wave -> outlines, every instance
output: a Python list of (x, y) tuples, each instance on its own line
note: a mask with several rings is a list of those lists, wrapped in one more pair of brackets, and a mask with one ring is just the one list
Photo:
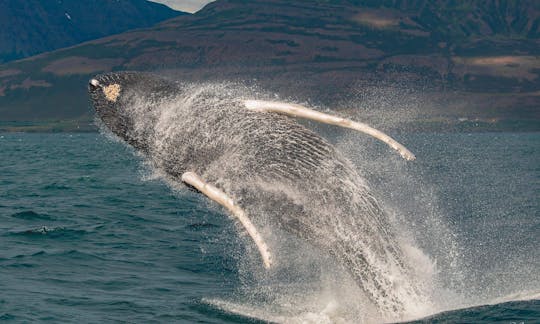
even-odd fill
[(91, 253), (84, 252), (77, 250), (67, 250), (56, 252), (48, 252), (44, 250), (42, 250), (29, 254), (19, 254), (12, 257), (9, 259), (23, 259), (39, 257), (43, 257), (47, 258), (54, 257), (65, 257), (71, 259), (69, 260), (78, 259), (85, 260), (89, 259), (93, 259), (101, 261), (111, 261), (107, 259), (96, 255)]
[[(529, 291), (524, 291), (510, 294), (502, 297), (496, 298), (489, 302), (484, 305), (491, 305), (504, 303), (518, 301), (523, 301), (540, 300), (540, 290), (533, 290)], [(480, 306), (482, 305), (477, 305)]]
[(496, 322), (515, 323), (523, 323), (536, 322), (540, 315), (540, 311), (538, 310), (537, 301), (540, 300), (540, 291), (522, 292), (495, 299), (485, 303), (441, 311), (418, 319), (424, 322), (454, 322), (465, 323), (469, 322), (480, 323), (492, 323)]
[[(201, 301), (210, 307), (232, 314), (256, 320), (275, 323), (299, 324), (304, 323), (322, 324), (347, 323), (355, 322), (360, 323), (381, 323), (381, 319), (365, 313), (351, 313), (340, 306), (337, 300), (329, 300), (326, 305), (322, 304), (320, 309), (310, 309), (294, 308), (290, 306), (299, 306), (291, 304), (282, 309), (277, 304), (269, 305), (254, 305), (215, 298), (206, 298)], [(518, 293), (495, 299), (489, 303), (439, 311), (419, 317), (406, 319), (402, 322), (414, 322), (418, 321), (427, 322), (435, 321), (452, 322), (479, 322), (482, 317), (486, 323), (494, 321), (503, 320), (502, 308), (505, 312), (504, 316), (508, 317), (508, 321), (514, 321), (519, 317), (521, 322), (529, 317), (532, 321), (537, 320), (538, 310), (533, 314), (524, 314), (523, 310), (527, 305), (511, 305), (517, 302), (528, 302), (540, 300), (540, 291)], [(483, 315), (475, 315), (476, 311)], [(490, 318), (486, 318), (489, 314)]]
[(11, 217), (20, 219), (29, 220), (52, 220), (56, 219), (53, 216), (45, 214), (41, 214), (33, 211), (31, 210), (27, 210), (29, 211), (24, 211), (12, 214)]
[(86, 230), (71, 229), (61, 226), (53, 227), (41, 226), (36, 228), (17, 230), (8, 233), (14, 236), (19, 236), (44, 238), (64, 238), (62, 239), (71, 238), (77, 238), (87, 234)]
[(218, 299), (203, 299), (203, 303), (205, 303), (211, 307), (216, 308), (222, 311), (244, 317), (273, 323), (306, 324), (312, 323), (322, 324), (326, 324), (360, 322), (366, 322), (365, 318), (362, 320), (355, 316), (355, 318), (349, 318), (346, 314), (340, 313), (337, 309), (337, 302), (330, 302), (324, 307), (318, 310), (300, 310), (295, 314), (289, 311), (291, 310), (277, 309), (276, 305), (272, 305), (269, 309), (267, 305), (255, 306)]
[(41, 188), (41, 189), (46, 191), (47, 190), (67, 190), (72, 189), (72, 188), (64, 184), (56, 183), (58, 182), (54, 182), (46, 185)]

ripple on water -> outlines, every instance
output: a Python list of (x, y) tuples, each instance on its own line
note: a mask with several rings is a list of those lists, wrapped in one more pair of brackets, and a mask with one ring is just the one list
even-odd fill
[(197, 223), (193, 223), (185, 226), (186, 229), (191, 230), (197, 231), (207, 229), (211, 229), (218, 228), (219, 226), (215, 224), (204, 222), (201, 222)]
[(15, 316), (8, 313), (7, 313), (0, 315), (0, 321), (12, 321), (16, 319), (16, 317)]
[(13, 231), (8, 234), (18, 236), (48, 238), (60, 238), (64, 239), (71, 238), (78, 238), (88, 233), (87, 231), (78, 229), (72, 229), (61, 226), (54, 227), (40, 226), (40, 227), (28, 229), (20, 230)]
[(77, 250), (73, 250), (51, 251), (40, 250), (32, 253), (24, 254), (17, 254), (10, 259), (17, 260), (29, 259), (42, 258), (65, 258), (71, 261), (78, 260), (86, 260), (109, 261), (106, 259), (98, 256), (94, 254), (81, 251)]
[(492, 305), (486, 305), (467, 308), (442, 312), (426, 318), (410, 322), (415, 324), (432, 323), (497, 323), (537, 323), (540, 315), (539, 307), (540, 305), (540, 300), (531, 300), (527, 301), (515, 301)]
[(45, 186), (41, 188), (44, 190), (67, 190), (72, 189), (72, 188), (63, 184), (57, 183), (58, 182), (53, 182), (53, 183), (45, 185)]
[(55, 218), (51, 216), (46, 214), (42, 214), (35, 212), (31, 210), (26, 210), (28, 211), (24, 211), (12, 214), (11, 217), (19, 219), (28, 220), (54, 220)]
[[(0, 322), (110, 322), (192, 322), (235, 323), (258, 322), (249, 315), (268, 300), (269, 307), (260, 310), (263, 315), (282, 306), (278, 301), (289, 301), (287, 285), (302, 276), (289, 266), (284, 281), (264, 271), (255, 258), (254, 268), (243, 266), (253, 248), (223, 211), (196, 195), (182, 192), (173, 194), (167, 186), (157, 181), (140, 182), (136, 159), (118, 143), (110, 143), (94, 134), (81, 135), (80, 140), (66, 143), (64, 135), (20, 134), (3, 135), (10, 139), (2, 142), (0, 170), (0, 292)], [(364, 165), (377, 165), (370, 177), (380, 182), (378, 191), (385, 197), (387, 188), (404, 188), (404, 195), (393, 193), (388, 199), (404, 210), (403, 216), (411, 217), (416, 231), (425, 234), (421, 215), (432, 215), (412, 208), (427, 202), (430, 210), (436, 212), (437, 195), (446, 209), (444, 217), (454, 225), (457, 235), (471, 252), (462, 254), (465, 267), (453, 268), (467, 286), (466, 294), (481, 301), (511, 292), (537, 288), (537, 216), (538, 142), (539, 134), (497, 135), (497, 140), (491, 135), (425, 135), (410, 136), (424, 160), (402, 169), (418, 172), (436, 193), (410, 190), (417, 181), (399, 180), (400, 176), (415, 178), (416, 173), (388, 173), (375, 157)], [(538, 322), (540, 303), (536, 301), (502, 302), (492, 306), (481, 306), (434, 315), (418, 323)], [(433, 243), (438, 237), (430, 235), (417, 237), (436, 259), (446, 260)], [(241, 308), (225, 309), (203, 303), (207, 300), (243, 301)], [(254, 285), (276, 292), (275, 303), (272, 295), (243, 293)], [(284, 315), (296, 316), (298, 308), (284, 306)], [(320, 299), (334, 293), (333, 286), (321, 290)], [(293, 294), (290, 305), (300, 304), (305, 299)], [(442, 275), (451, 277), (454, 273), (436, 264)], [(499, 158), (503, 152), (513, 152), (515, 157)], [(319, 274), (334, 278), (341, 272)], [(452, 307), (452, 294), (443, 306)], [(437, 297), (444, 301), (447, 296), (442, 290)], [(52, 154), (48, 153), (56, 147), (63, 148)], [(22, 136), (26, 139), (22, 144), (16, 141)], [(317, 275), (306, 279), (321, 280)]]

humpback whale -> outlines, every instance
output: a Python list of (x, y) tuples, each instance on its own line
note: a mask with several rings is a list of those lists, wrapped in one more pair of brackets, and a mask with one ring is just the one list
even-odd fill
[(408, 306), (426, 302), (422, 292), (422, 286), (412, 275), (412, 266), (406, 263), (403, 251), (389, 223), (388, 217), (370, 190), (366, 182), (347, 158), (325, 139), (297, 122), (297, 117), (352, 129), (377, 138), (399, 153), (405, 160), (414, 160), (415, 156), (401, 144), (382, 132), (362, 123), (324, 113), (296, 104), (242, 98), (226, 91), (217, 92), (211, 87), (197, 87), (169, 80), (150, 73), (119, 72), (98, 75), (89, 81), (89, 94), (97, 115), (103, 125), (142, 154), (153, 167), (161, 171), (169, 182), (193, 188), (224, 208), (246, 231), (256, 246), (265, 268), (272, 268), (278, 262), (261, 229), (262, 226), (277, 226), (327, 253), (347, 269), (358, 285), (382, 313), (402, 314)]

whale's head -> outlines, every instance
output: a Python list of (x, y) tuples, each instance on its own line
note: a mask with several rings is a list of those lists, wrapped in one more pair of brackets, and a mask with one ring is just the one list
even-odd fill
[(169, 97), (175, 93), (177, 89), (175, 83), (149, 73), (131, 72), (114, 72), (95, 76), (89, 81), (88, 88), (90, 97), (98, 117), (106, 127), (116, 135), (137, 148), (143, 148), (148, 134), (143, 134), (151, 129), (152, 113), (163, 99)]

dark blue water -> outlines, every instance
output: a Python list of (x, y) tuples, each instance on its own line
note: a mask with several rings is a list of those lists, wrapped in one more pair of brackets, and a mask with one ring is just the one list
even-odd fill
[[(190, 191), (175, 192), (159, 180), (154, 180), (129, 149), (98, 134), (0, 134), (0, 319), (16, 322), (184, 322), (229, 323), (258, 322), (249, 316), (217, 305), (210, 300), (238, 300), (238, 292), (245, 283), (237, 265), (244, 252), (242, 241), (230, 219), (218, 209), (210, 209), (205, 199)], [(450, 291), (439, 296), (448, 296), (448, 310), (463, 301), (460, 307), (473, 307), (436, 314), (423, 322), (502, 322), (531, 323), (540, 321), (539, 239), (540, 235), (540, 133), (525, 134), (416, 134), (403, 137), (418, 157), (418, 162), (401, 169), (399, 177), (384, 168), (365, 173), (376, 189), (383, 191), (393, 185), (415, 184), (415, 188), (400, 187), (395, 198), (404, 217), (410, 219), (412, 230), (419, 244), (441, 267), (442, 285)], [(424, 215), (435, 212), (448, 228), (458, 247), (457, 265), (440, 255), (445, 246), (433, 244), (437, 237), (422, 237), (422, 226), (435, 225)], [(392, 202), (394, 195), (387, 194), (383, 200)]]

